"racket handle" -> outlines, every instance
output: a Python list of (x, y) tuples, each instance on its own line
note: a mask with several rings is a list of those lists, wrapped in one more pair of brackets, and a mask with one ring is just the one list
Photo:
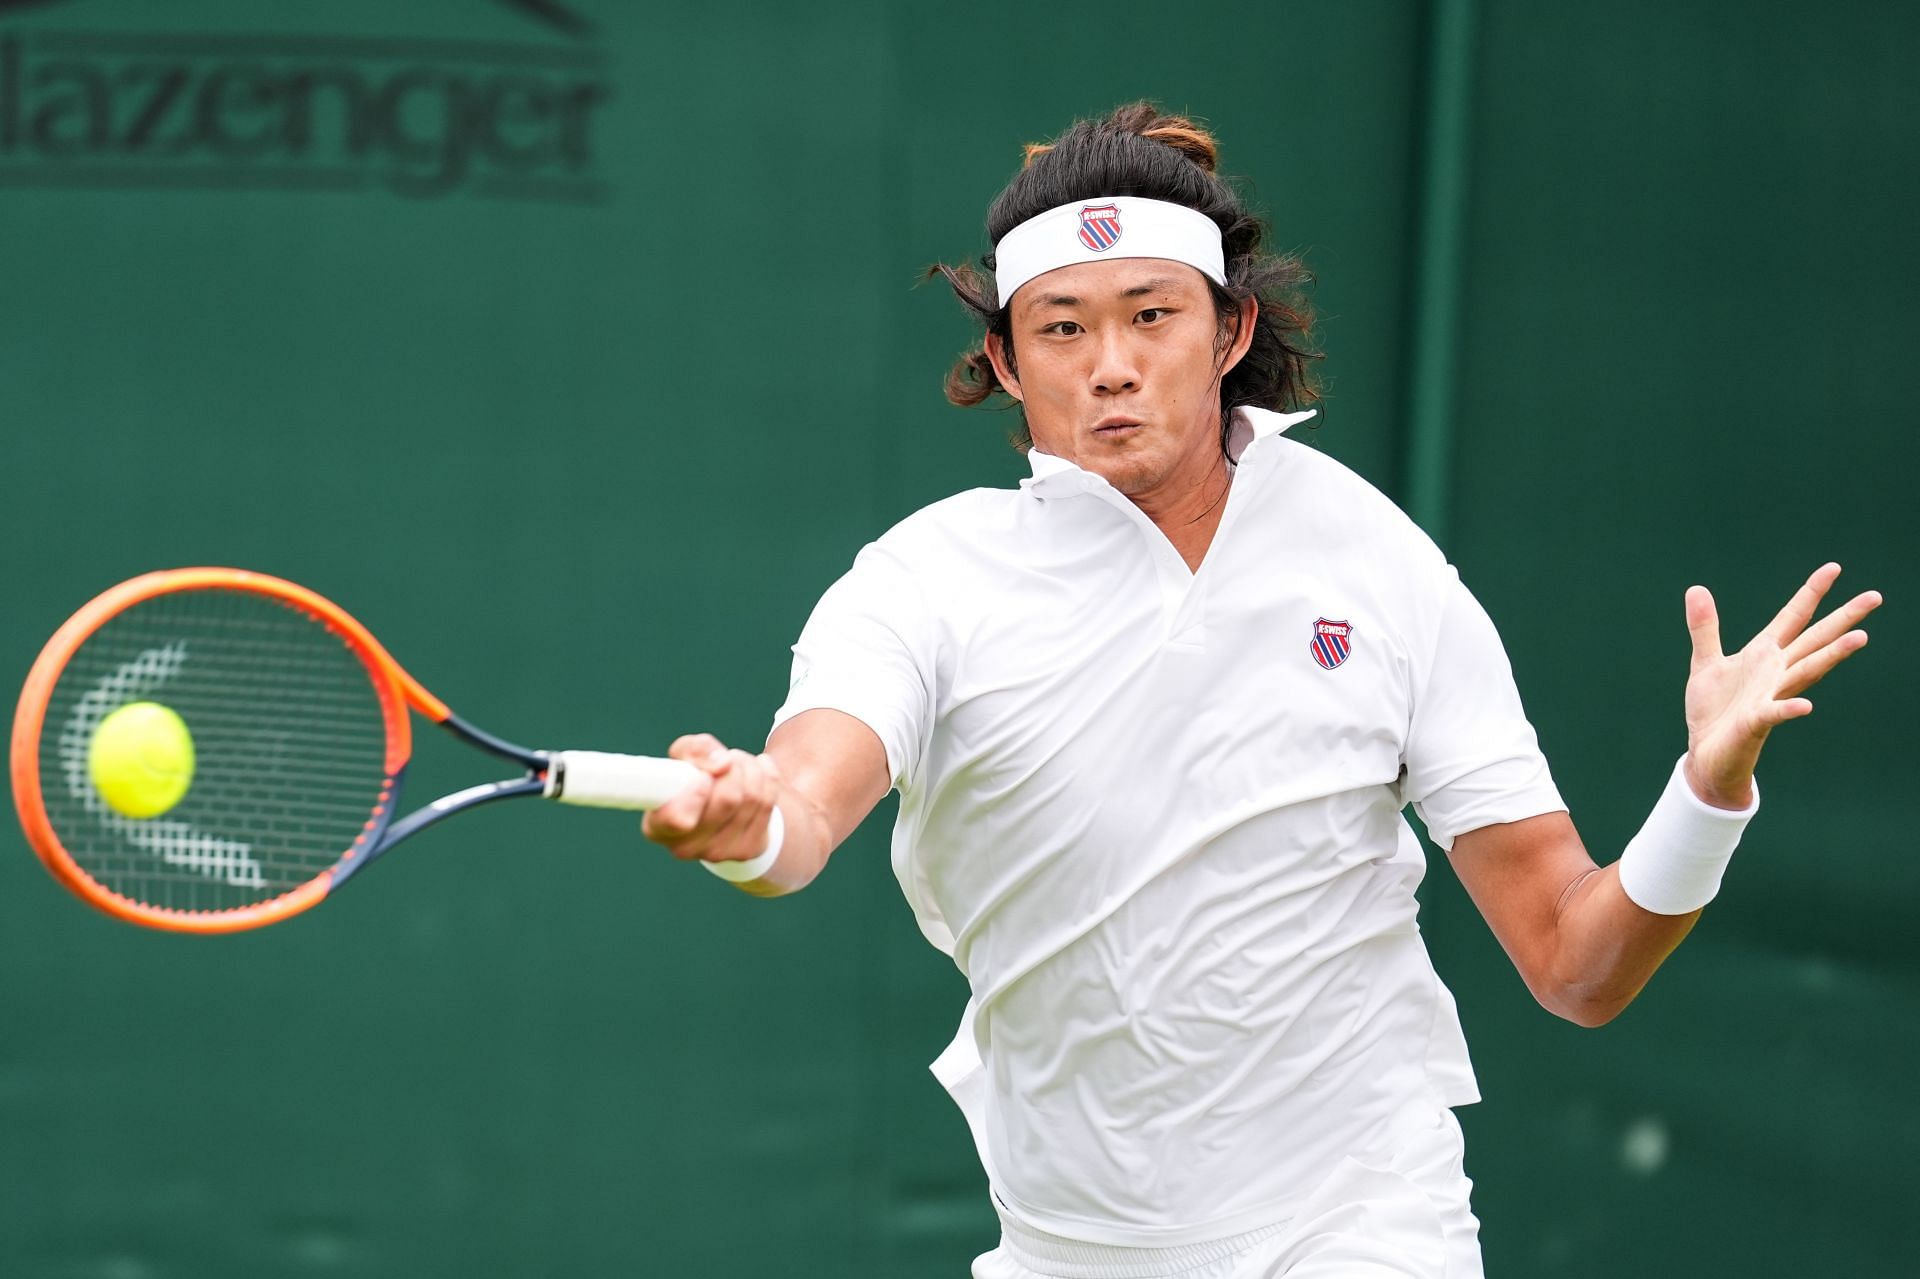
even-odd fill
[(544, 796), (567, 804), (628, 810), (649, 810), (659, 807), (704, 775), (693, 765), (681, 760), (590, 751), (563, 751), (550, 754)]
[[(649, 810), (661, 806), (705, 774), (688, 762), (671, 759), (588, 751), (564, 751), (549, 754), (545, 797), (567, 804), (630, 810)], [(760, 878), (779, 856), (784, 840), (784, 820), (777, 805), (770, 814), (767, 848), (751, 860), (701, 862), (711, 873), (736, 883)]]

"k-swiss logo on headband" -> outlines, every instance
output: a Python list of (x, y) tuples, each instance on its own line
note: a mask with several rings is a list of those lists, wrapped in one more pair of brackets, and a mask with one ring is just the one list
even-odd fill
[(1116, 205), (1085, 206), (1080, 212), (1079, 240), (1089, 251), (1102, 252), (1112, 247), (1122, 235), (1118, 209)]
[(1331, 670), (1342, 664), (1350, 654), (1353, 628), (1347, 620), (1334, 621), (1323, 617), (1316, 620), (1313, 627), (1313, 638), (1310, 646), (1315, 661), (1325, 669)]

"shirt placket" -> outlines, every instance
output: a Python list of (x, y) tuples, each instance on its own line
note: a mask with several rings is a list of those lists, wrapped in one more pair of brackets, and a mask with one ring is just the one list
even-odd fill
[(1109, 504), (1134, 528), (1154, 570), (1160, 598), (1160, 615), (1163, 643), (1184, 646), (1199, 643), (1198, 612), (1189, 606), (1196, 579), (1170, 541), (1137, 506), (1109, 486), (1089, 487), (1089, 494)]
[[(1139, 516), (1182, 578), (1177, 599), (1170, 601), (1167, 612), (1166, 646), (1178, 650), (1202, 650), (1206, 647), (1209, 582), (1219, 571), (1211, 568), (1229, 553), (1229, 544), (1245, 509), (1254, 501), (1253, 488), (1263, 474), (1257, 440), (1245, 453), (1236, 469), (1221, 520), (1207, 554), (1197, 572), (1190, 572), (1171, 544), (1143, 515)], [(1161, 571), (1165, 599), (1165, 562), (1155, 560)]]

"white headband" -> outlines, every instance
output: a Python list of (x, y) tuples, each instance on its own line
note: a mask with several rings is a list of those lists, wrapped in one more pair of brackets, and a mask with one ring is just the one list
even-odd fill
[(1226, 284), (1220, 228), (1208, 217), (1183, 205), (1136, 197), (1106, 197), (1057, 206), (1018, 225), (1004, 235), (995, 248), (995, 272), (1000, 306), (1004, 307), (1019, 287), (1040, 275), (1062, 267), (1111, 258), (1161, 258), (1190, 264), (1218, 284)]

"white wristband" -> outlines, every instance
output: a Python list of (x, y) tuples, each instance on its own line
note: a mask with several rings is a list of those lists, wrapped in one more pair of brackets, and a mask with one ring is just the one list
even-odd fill
[(1706, 804), (1695, 795), (1685, 777), (1683, 756), (1642, 828), (1628, 844), (1619, 861), (1619, 881), (1627, 896), (1644, 909), (1660, 915), (1685, 915), (1704, 906), (1716, 896), (1725, 869), (1749, 820), (1757, 810), (1760, 796), (1755, 782), (1752, 800), (1744, 810), (1725, 810)]
[(771, 812), (768, 829), (768, 843), (765, 851), (751, 860), (704, 861), (700, 863), (711, 873), (730, 882), (742, 883), (763, 877), (779, 857), (783, 845), (784, 823), (780, 809), (776, 805)]

